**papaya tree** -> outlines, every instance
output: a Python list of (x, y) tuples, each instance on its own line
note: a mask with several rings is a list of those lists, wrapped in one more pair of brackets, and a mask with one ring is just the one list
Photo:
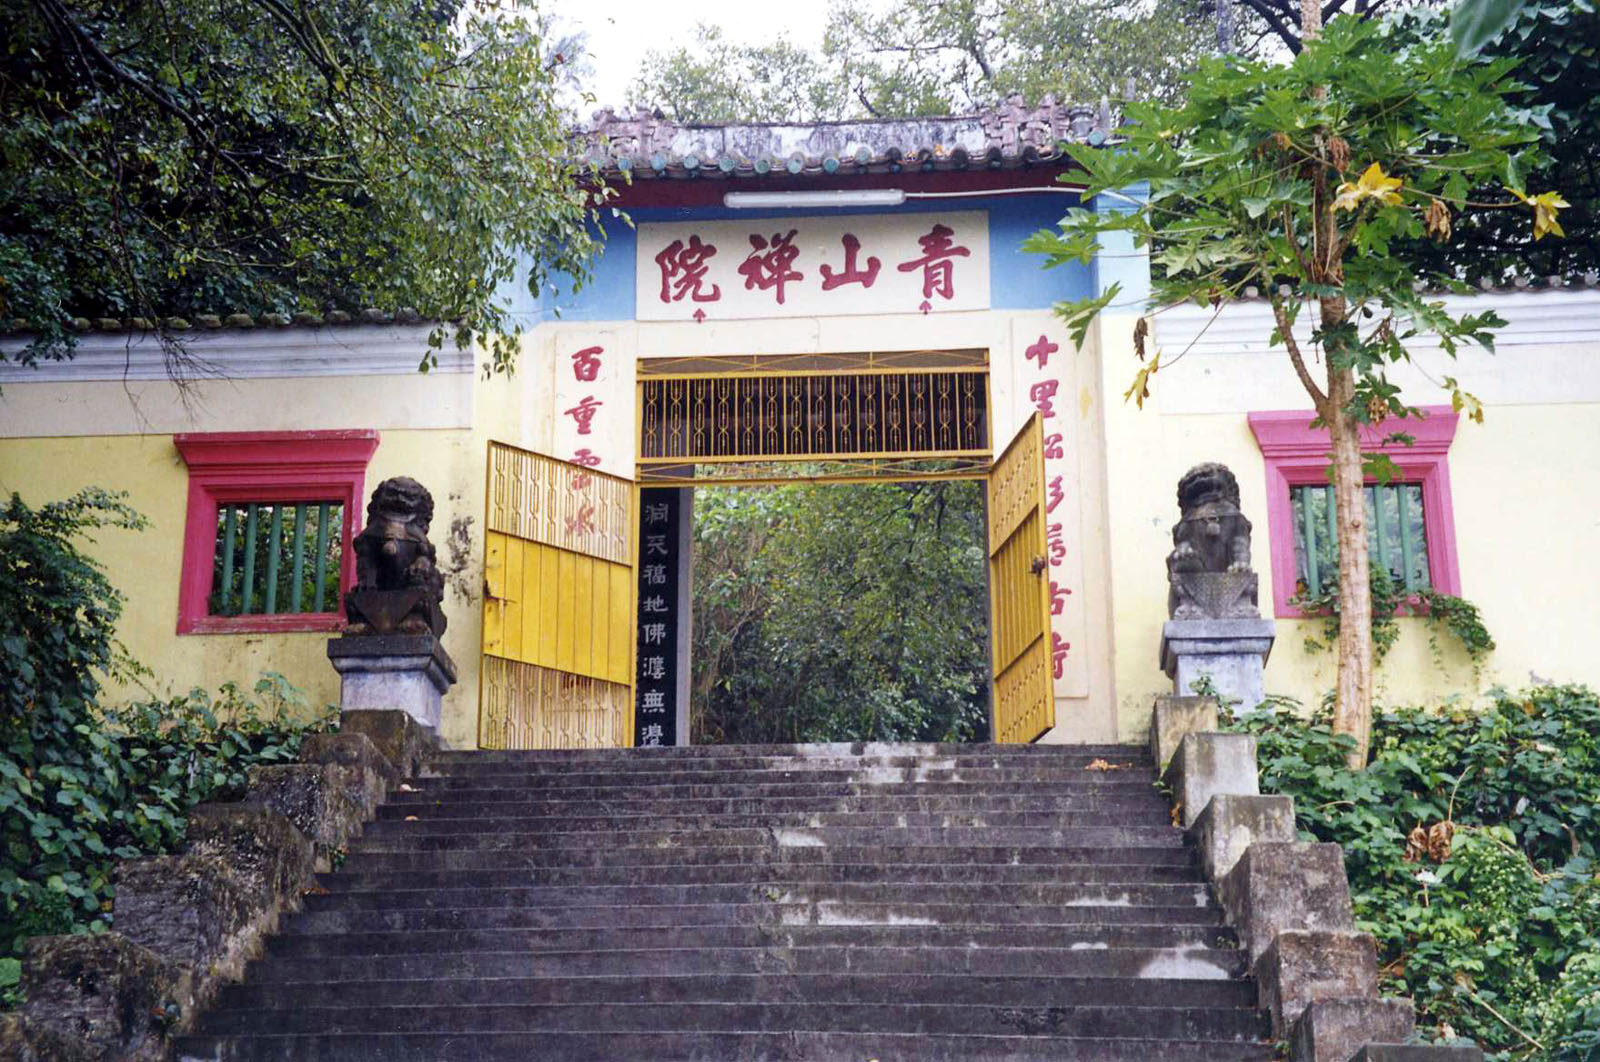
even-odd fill
[[(1560, 194), (1526, 187), (1545, 108), (1517, 104), (1514, 60), (1463, 60), (1438, 20), (1424, 22), (1338, 17), (1323, 32), (1316, 0), (1306, 0), (1302, 17), (1304, 48), (1285, 63), (1215, 58), (1202, 63), (1181, 106), (1129, 104), (1119, 146), (1073, 151), (1087, 175), (1084, 198), (1124, 195), (1136, 209), (1101, 212), (1073, 209), (1056, 230), (1037, 233), (1027, 247), (1047, 256), (1047, 265), (1090, 260), (1107, 234), (1129, 235), (1152, 253), (1151, 295), (1133, 331), (1140, 366), (1126, 397), (1142, 403), (1157, 372), (1184, 353), (1150, 347), (1150, 315), (1186, 302), (1222, 307), (1257, 290), (1269, 298), (1275, 324), (1270, 337), (1308, 394), (1317, 426), (1327, 431), (1337, 514), (1339, 627), (1335, 730), (1353, 737), (1351, 766), (1365, 766), (1371, 716), (1373, 661), (1364, 479), (1393, 472), (1386, 458), (1361, 452), (1362, 429), (1406, 443), (1405, 419), (1421, 415), (1388, 378), (1389, 366), (1409, 360), (1408, 341), (1429, 333), (1451, 357), (1465, 343), (1493, 349), (1493, 330), (1504, 323), (1491, 312), (1456, 312), (1423, 291), (1434, 284), (1463, 288), (1453, 277), (1421, 273), (1403, 251), (1407, 239), (1450, 240), (1452, 220), (1466, 206), (1531, 213), (1534, 238), (1559, 234)], [(1118, 297), (1114, 288), (1099, 297), (1056, 307), (1081, 342), (1093, 318)], [(1482, 406), (1451, 377), (1441, 379), (1455, 407), (1481, 422)]]

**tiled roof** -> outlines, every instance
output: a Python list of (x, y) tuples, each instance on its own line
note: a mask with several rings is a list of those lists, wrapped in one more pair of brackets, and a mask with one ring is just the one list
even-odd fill
[[(240, 313), (221, 315), (201, 314), (192, 318), (168, 317), (159, 320), (141, 317), (123, 318), (75, 318), (72, 323), (73, 330), (80, 333), (140, 333), (154, 331), (159, 327), (169, 332), (210, 331), (233, 329), (342, 326), (350, 325), (397, 324), (408, 325), (437, 323), (405, 308), (392, 314), (373, 307), (356, 312), (332, 311), (324, 313), (298, 312), (292, 315), (269, 313), (255, 315)], [(0, 334), (32, 332), (27, 320), (0, 320)]]
[(995, 108), (967, 116), (797, 124), (681, 125), (644, 109), (619, 114), (609, 108), (595, 112), (591, 125), (579, 133), (579, 152), (600, 163), (609, 176), (630, 173), (634, 178), (743, 177), (774, 175), (844, 175), (891, 172), (1008, 169), (1066, 160), (1066, 143), (1098, 145), (1110, 140), (1118, 122), (1108, 103), (1092, 106), (1062, 104), (1049, 97), (1030, 108), (1016, 95)]

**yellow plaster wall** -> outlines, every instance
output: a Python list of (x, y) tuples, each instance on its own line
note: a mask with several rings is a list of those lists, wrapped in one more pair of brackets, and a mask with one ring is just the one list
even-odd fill
[[(1539, 680), (1600, 684), (1600, 655), (1594, 652), (1593, 588), (1600, 580), (1600, 404), (1530, 405), (1491, 407), (1484, 426), (1462, 421), (1448, 456), (1463, 596), (1479, 607), (1498, 647), (1476, 671), (1449, 634), (1430, 645), (1430, 627), (1423, 619), (1402, 618), (1400, 639), (1378, 670), (1376, 691), (1380, 703), (1437, 703), (1453, 696), (1474, 697), (1496, 683), (1513, 687)], [(1239, 478), (1242, 507), (1253, 523), (1253, 565), (1260, 574), (1263, 613), (1271, 613), (1271, 565), (1264, 462), (1243, 413), (1164, 415), (1162, 395), (1184, 385), (1180, 372), (1157, 373), (1143, 410), (1121, 400), (1137, 366), (1131, 344), (1132, 317), (1107, 316), (1097, 328), (1105, 404), (1111, 617), (1119, 740), (1138, 741), (1146, 732), (1154, 696), (1171, 690), (1157, 660), (1167, 592), (1164, 563), (1177, 517), (1176, 482), (1190, 466), (1211, 459), (1228, 465)], [(1306, 636), (1321, 633), (1322, 621), (1279, 620), (1275, 647), (1265, 673), (1265, 690), (1316, 704), (1334, 684), (1333, 654), (1306, 651)]]

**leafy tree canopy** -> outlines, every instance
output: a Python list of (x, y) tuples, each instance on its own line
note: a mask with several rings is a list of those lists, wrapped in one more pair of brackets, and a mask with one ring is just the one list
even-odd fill
[(1033, 101), (1047, 94), (1084, 103), (1131, 93), (1147, 98), (1173, 99), (1197, 59), (1215, 45), (1215, 27), (1208, 8), (1191, 0), (941, 0), (925, 4), (899, 4), (882, 11), (855, 0), (841, 0), (834, 6), (820, 54), (781, 39), (768, 44), (742, 45), (728, 41), (717, 28), (701, 25), (692, 44), (650, 54), (631, 92), (631, 103), (655, 107), (679, 122), (814, 121), (870, 117), (908, 117), (970, 112), (1016, 92)]
[[(1055, 263), (1090, 259), (1107, 233), (1129, 234), (1138, 245), (1154, 248), (1151, 309), (1188, 301), (1221, 306), (1254, 284), (1268, 292), (1276, 321), (1270, 340), (1283, 348), (1330, 438), (1339, 532), (1339, 685), (1334, 727), (1356, 740), (1352, 764), (1364, 763), (1371, 702), (1372, 660), (1368, 561), (1362, 497), (1363, 474), (1393, 471), (1361, 456), (1361, 427), (1415, 415), (1386, 375), (1389, 365), (1408, 360), (1408, 340), (1433, 332), (1448, 355), (1466, 342), (1490, 346), (1499, 321), (1492, 313), (1456, 314), (1415, 289), (1426, 274), (1404, 249), (1422, 237), (1447, 242), (1462, 208), (1491, 209), (1513, 216), (1535, 238), (1560, 232), (1559, 211), (1567, 205), (1558, 191), (1529, 184), (1528, 173), (1537, 160), (1537, 128), (1547, 121), (1548, 105), (1520, 106), (1510, 58), (1463, 64), (1445, 34), (1418, 35), (1399, 22), (1338, 18), (1287, 64), (1204, 60), (1181, 107), (1129, 104), (1124, 144), (1118, 151), (1074, 151), (1089, 174), (1087, 196), (1121, 196), (1125, 211), (1070, 211), (1060, 232), (1041, 232), (1026, 245)], [(1158, 370), (1182, 357), (1182, 351), (1147, 351), (1148, 325), (1141, 319), (1132, 339), (1143, 359), (1127, 395), (1142, 403)], [(1091, 319), (1117, 296), (1115, 288), (1103, 297), (1060, 308), (1081, 341)], [(1481, 420), (1478, 402), (1445, 376), (1454, 404)], [(1148, 201), (1141, 204), (1120, 190), (1149, 187)], [(1310, 327), (1294, 331), (1303, 313)]]
[(844, 740), (972, 741), (984, 739), (988, 729), (985, 553), (981, 496), (975, 483), (912, 483), (868, 486), (788, 485), (775, 488), (709, 488), (695, 492), (692, 728), (694, 742), (748, 743)]
[[(40, 334), (21, 360), (69, 356), (74, 316), (159, 317), (377, 306), (458, 321), (468, 330), (496, 335), (508, 322), (494, 292), (528, 259), (537, 264), (530, 284), (541, 284), (545, 265), (582, 275), (595, 244), (586, 227), (595, 202), (567, 161), (563, 119), (555, 100), (559, 57), (544, 48), (538, 23), (514, 0), (334, 0), (308, 5), (269, 0), (167, 0), (158, 4), (89, 0), (25, 0), (0, 14), (0, 315), (25, 321)], [(503, 335), (493, 341), (495, 367), (509, 368), (512, 346)]]

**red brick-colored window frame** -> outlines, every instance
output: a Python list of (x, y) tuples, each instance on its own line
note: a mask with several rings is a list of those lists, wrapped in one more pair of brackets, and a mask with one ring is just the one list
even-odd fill
[[(380, 438), (374, 429), (291, 432), (185, 433), (174, 435), (174, 442), (190, 473), (185, 529), (177, 633), (182, 634), (317, 631), (337, 630), (344, 622), (342, 593), (355, 583), (355, 557), (350, 545), (358, 531), (366, 470)], [(294, 503), (325, 501), (343, 503), (343, 529), (338, 602), (334, 612), (212, 616), (208, 605), (213, 586), (219, 505), (227, 503)]]
[[(1424, 535), (1427, 545), (1430, 586), (1441, 593), (1456, 596), (1461, 593), (1447, 454), (1457, 428), (1458, 416), (1449, 406), (1421, 407), (1424, 417), (1389, 421), (1380, 426), (1362, 426), (1362, 453), (1385, 453), (1400, 470), (1399, 482), (1422, 486)], [(1330, 442), (1326, 430), (1309, 427), (1316, 414), (1309, 411), (1250, 412), (1247, 419), (1265, 459), (1269, 534), (1275, 616), (1296, 619), (1305, 614), (1290, 603), (1296, 591), (1295, 532), (1290, 487), (1328, 484)], [(1394, 433), (1406, 433), (1415, 439), (1413, 445), (1382, 441)]]

